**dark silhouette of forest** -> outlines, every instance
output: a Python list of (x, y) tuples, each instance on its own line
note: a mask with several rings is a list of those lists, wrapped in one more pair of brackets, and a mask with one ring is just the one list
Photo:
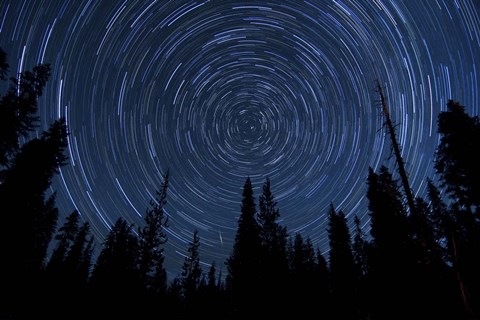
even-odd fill
[[(300, 233), (291, 234), (279, 222), (280, 212), (267, 177), (260, 195), (255, 195), (250, 178), (246, 177), (241, 198), (241, 210), (233, 248), (227, 261), (213, 262), (207, 271), (200, 266), (201, 240), (196, 229), (188, 247), (188, 254), (177, 277), (168, 280), (164, 265), (164, 245), (167, 240), (168, 219), (163, 210), (168, 198), (169, 172), (165, 173), (154, 198), (146, 207), (143, 226), (134, 226), (119, 218), (105, 237), (98, 257), (94, 257), (94, 240), (89, 225), (74, 210), (60, 226), (54, 196), (47, 192), (59, 168), (69, 163), (66, 154), (68, 129), (63, 118), (53, 122), (47, 130), (37, 135), (32, 135), (38, 128), (37, 104), (50, 75), (49, 64), (39, 65), (8, 80), (9, 67), (6, 53), (0, 49), (0, 78), (11, 83), (0, 101), (0, 199), (1, 215), (0, 250), (2, 255), (0, 275), (0, 315), (2, 319), (85, 319), (89, 318), (178, 319), (206, 317), (212, 319), (243, 319), (247, 317), (317, 319), (480, 319), (480, 125), (478, 117), (468, 115), (460, 103), (450, 100), (445, 111), (439, 114), (437, 123), (440, 142), (435, 153), (436, 185), (433, 177), (424, 183), (428, 186), (428, 198), (417, 197), (407, 205), (405, 190), (389, 169), (383, 166), (376, 172), (371, 168), (365, 173), (370, 226), (368, 235), (362, 231), (359, 217), (354, 216), (352, 230), (344, 213), (332, 203), (328, 211), (328, 237), (330, 250), (322, 252)], [(227, 275), (218, 273), (224, 263)]]

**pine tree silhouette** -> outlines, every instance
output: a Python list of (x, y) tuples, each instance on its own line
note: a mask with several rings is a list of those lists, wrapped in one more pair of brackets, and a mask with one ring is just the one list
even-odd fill
[(262, 250), (260, 236), (260, 230), (256, 218), (256, 209), (255, 202), (251, 180), (248, 176), (244, 185), (241, 212), (238, 222), (238, 227), (232, 252), (226, 263), (228, 271), (227, 280), (227, 285), (232, 295), (233, 311), (235, 316), (241, 317), (251, 309), (258, 309), (259, 299), (258, 293), (255, 289), (260, 280), (258, 271), (261, 266), (261, 256)]
[(340, 319), (353, 319), (358, 316), (356, 290), (355, 270), (350, 233), (344, 213), (341, 211), (337, 212), (331, 203), (328, 214), (328, 235), (330, 248), (329, 255), (329, 265), (331, 280), (333, 307), (334, 314)]

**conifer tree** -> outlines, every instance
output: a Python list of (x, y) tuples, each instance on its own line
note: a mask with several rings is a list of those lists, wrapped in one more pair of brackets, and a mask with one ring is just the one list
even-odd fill
[(357, 316), (356, 295), (356, 288), (355, 269), (352, 250), (351, 237), (344, 213), (340, 211), (337, 213), (332, 203), (329, 208), (328, 219), (328, 235), (330, 248), (329, 255), (329, 262), (334, 313), (341, 319), (352, 319)]
[(181, 282), (183, 290), (183, 296), (188, 314), (192, 313), (200, 307), (197, 304), (198, 295), (197, 295), (200, 284), (202, 274), (202, 270), (200, 264), (200, 257), (199, 252), (200, 242), (200, 238), (198, 234), (198, 230), (195, 229), (193, 235), (193, 240), (189, 244), (188, 251), (189, 255), (186, 256), (183, 263), (181, 277)]
[(362, 229), (360, 220), (356, 214), (354, 220), (354, 236), (352, 245), (352, 249), (355, 269), (355, 276), (358, 302), (360, 318), (366, 318), (370, 310), (369, 306), (370, 302), (370, 289), (368, 284), (369, 272), (369, 261), (370, 245), (366, 238), (366, 236)]
[(92, 258), (94, 247), (94, 237), (91, 233), (89, 222), (84, 222), (80, 227), (65, 258), (64, 263), (65, 272), (69, 278), (70, 287), (73, 292), (82, 292), (86, 289), (91, 270), (92, 262)]
[[(11, 77), (11, 84), (5, 95), (0, 98), (0, 166), (8, 166), (13, 157), (19, 149), (19, 138), (23, 137), (27, 137), (28, 133), (37, 128), (38, 122), (38, 117), (37, 112), (38, 108), (37, 101), (42, 94), (50, 75), (50, 64), (39, 64), (30, 71), (21, 72), (17, 77)], [(0, 79), (5, 80), (9, 69), (7, 58), (7, 54), (0, 47)]]
[(436, 237), (433, 215), (427, 202), (419, 197), (416, 200), (416, 211), (408, 217), (412, 241), (412, 245), (410, 250), (410, 254), (416, 262), (415, 272), (411, 274), (411, 280), (415, 286), (411, 296), (416, 304), (411, 307), (415, 309), (416, 316), (425, 318), (426, 317), (438, 318), (447, 317), (455, 317), (459, 315), (459, 295), (453, 295), (452, 292), (459, 292), (453, 283), (454, 277), (453, 271), (448, 265), (444, 259), (444, 251), (440, 244), (440, 239)]
[(367, 181), (368, 185), (367, 196), (369, 202), (368, 207), (370, 212), (371, 222), (370, 233), (372, 237), (370, 261), (370, 287), (372, 291), (372, 307), (373, 317), (381, 319), (390, 317), (392, 312), (402, 317), (411, 317), (414, 310), (405, 306), (412, 306), (411, 296), (402, 295), (401, 292), (407, 292), (414, 289), (412, 274), (415, 270), (416, 262), (412, 250), (406, 212), (398, 185), (386, 167), (382, 166), (378, 175), (370, 167)]
[(216, 265), (215, 261), (213, 261), (210, 267), (208, 272), (207, 285), (207, 289), (211, 292), (215, 292), (217, 288), (216, 271)]
[[(126, 309), (126, 306), (135, 305), (142, 292), (142, 287), (138, 269), (137, 253), (138, 251), (138, 241), (137, 236), (133, 233), (132, 226), (127, 223), (123, 218), (118, 218), (116, 222), (106, 237), (101, 251), (97, 259), (93, 269), (90, 281), (90, 290), (92, 294), (94, 307), (100, 315), (115, 317), (137, 314), (133, 309)], [(105, 296), (109, 297), (110, 301), (115, 301), (115, 307), (101, 301)]]
[(478, 218), (478, 208), (480, 205), (480, 153), (471, 151), (480, 150), (480, 124), (478, 116), (470, 116), (466, 113), (465, 108), (458, 102), (450, 99), (447, 104), (447, 110), (439, 114), (437, 122), (438, 126), (438, 132), (441, 135), (440, 142), (435, 153), (435, 168), (441, 179), (442, 183), (441, 187), (445, 187), (447, 192), (452, 199), (462, 206), (469, 210), (477, 211), (477, 220)]
[(187, 295), (193, 294), (197, 291), (200, 280), (202, 274), (202, 270), (200, 264), (200, 257), (199, 252), (200, 242), (200, 238), (198, 234), (198, 230), (194, 230), (192, 242), (189, 243), (188, 251), (189, 255), (185, 257), (184, 262), (182, 268), (182, 284), (185, 290), (185, 294)]
[(450, 210), (442, 199), (440, 191), (430, 178), (427, 182), (427, 187), (429, 203), (428, 207), (431, 217), (434, 237), (438, 245), (442, 259), (446, 265), (451, 266), (442, 280), (444, 287), (443, 293), (447, 292), (443, 298), (443, 302), (439, 304), (452, 311), (456, 315), (465, 314), (473, 318), (470, 302), (470, 296), (467, 288), (465, 284), (464, 273), (458, 258), (459, 250), (458, 246), (460, 245), (460, 254), (462, 245), (465, 240), (465, 233), (463, 229), (462, 224), (455, 215), (455, 209)]
[[(10, 234), (14, 230), (7, 230), (2, 234), (8, 239), (19, 238), (18, 247), (10, 254), (15, 255), (21, 253), (24, 260), (23, 266), (31, 272), (42, 268), (47, 248), (55, 230), (58, 215), (58, 211), (55, 207), (55, 193), (46, 199), (46, 192), (54, 175), (58, 172), (58, 168), (66, 164), (66, 157), (63, 153), (67, 145), (67, 131), (64, 119), (60, 119), (52, 124), (48, 131), (44, 132), (40, 138), (29, 141), (16, 156), (10, 168), (4, 172), (4, 181), (0, 186), (0, 201), (7, 208), (15, 208), (16, 215), (5, 215), (6, 225), (23, 225), (22, 230), (15, 230), (15, 234)], [(7, 246), (6, 250), (12, 249), (11, 246)]]
[[(287, 234), (286, 227), (281, 226), (277, 221), (280, 216), (277, 204), (271, 191), (270, 179), (267, 177), (264, 183), (262, 193), (259, 198), (259, 211), (257, 216), (257, 220), (259, 225), (259, 232), (262, 250), (262, 254), (261, 267), (258, 271), (262, 280), (257, 285), (257, 289), (262, 293), (265, 306), (272, 306), (277, 303), (288, 303), (282, 300), (286, 298), (286, 286), (285, 282), (288, 272), (288, 265), (286, 249), (287, 239)], [(279, 310), (270, 307), (268, 311), (272, 317), (274, 311)]]
[(49, 296), (62, 304), (65, 304), (66, 300), (64, 299), (67, 292), (70, 293), (69, 288), (71, 284), (69, 282), (72, 275), (67, 273), (65, 267), (65, 261), (68, 254), (79, 229), (78, 222), (79, 224), (79, 216), (77, 211), (73, 211), (66, 219), (65, 223), (60, 227), (54, 239), (57, 241), (56, 245), (45, 269), (46, 284), (48, 283), (47, 289)]
[(170, 319), (180, 319), (185, 318), (184, 308), (183, 303), (184, 303), (182, 294), (183, 288), (181, 278), (177, 276), (175, 277), (167, 288), (166, 295), (166, 300), (165, 307), (164, 311), (168, 314)]
[(369, 244), (363, 231), (358, 216), (354, 216), (354, 227), (355, 225), (354, 234), (354, 238), (352, 248), (357, 277), (360, 279), (365, 279), (368, 274), (368, 248)]
[[(294, 236), (289, 238), (288, 253), (289, 261), (289, 291), (297, 293), (291, 295), (290, 308), (289, 312), (302, 312), (298, 310), (305, 310), (307, 306), (305, 298), (308, 294), (307, 290), (309, 289), (308, 284), (309, 280), (311, 284), (311, 279), (306, 278), (306, 256), (304, 240), (302, 234), (297, 232)], [(301, 316), (304, 316), (303, 312)]]
[[(0, 273), (0, 291), (5, 300), (6, 307), (0, 306), (2, 312), (0, 316), (4, 316), (4, 311), (8, 314), (17, 307), (16, 303), (22, 303), (22, 308), (16, 309), (21, 312), (33, 309), (31, 303), (39, 299), (39, 282), (49, 244), (54, 234), (58, 217), (58, 210), (55, 206), (55, 193), (47, 194), (53, 177), (66, 162), (67, 158), (64, 153), (67, 143), (67, 132), (64, 119), (59, 119), (50, 125), (48, 130), (40, 133), (40, 137), (25, 141), (20, 147), (21, 138), (28, 138), (28, 134), (37, 128), (38, 99), (42, 94), (50, 73), (49, 64), (35, 66), (32, 71), (26, 71), (11, 79), (11, 84), (5, 95), (0, 98), (0, 202), (5, 210), (2, 223), (7, 226), (0, 234), (0, 250), (4, 259)], [(0, 48), (0, 79), (5, 80), (9, 69), (6, 53)], [(23, 316), (19, 314), (13, 315), (9, 316)]]
[(270, 254), (276, 250), (277, 250), (280, 227), (277, 220), (280, 217), (279, 210), (276, 206), (277, 206), (277, 202), (275, 200), (271, 191), (270, 183), (270, 179), (266, 177), (266, 180), (263, 186), (263, 191), (259, 198), (259, 205), (258, 222), (260, 229), (260, 233), (261, 243), (265, 250), (266, 254)]
[[(325, 293), (328, 293), (328, 284), (325, 282), (322, 283), (324, 274), (318, 268), (317, 254), (310, 239), (304, 240), (300, 233), (295, 233), (294, 240), (289, 239), (289, 268), (290, 272), (289, 277), (289, 292), (283, 293), (289, 297), (287, 305), (291, 307), (290, 312), (294, 312), (299, 318), (309, 318), (318, 315), (318, 311), (316, 303), (321, 300), (327, 303)], [(281, 311), (285, 312), (286, 308)]]
[(226, 301), (223, 300), (221, 280), (219, 276), (217, 280), (217, 270), (215, 261), (212, 261), (207, 273), (208, 274), (203, 274), (198, 290), (197, 301), (197, 310), (194, 310), (197, 315), (207, 317), (211, 319), (225, 319), (227, 316), (225, 310), (227, 306)]
[(455, 218), (442, 198), (440, 191), (431, 179), (427, 179), (427, 191), (429, 203), (429, 211), (431, 212), (434, 236), (443, 250), (443, 259), (449, 263), (453, 263), (454, 257), (453, 259), (452, 238), (458, 236), (458, 231), (455, 227)]
[(302, 237), (301, 233), (296, 232), (292, 241), (290, 237), (289, 244), (290, 242), (289, 249), (289, 266), (290, 270), (294, 277), (300, 276), (303, 272), (305, 259), (304, 244), (303, 235)]
[(233, 303), (233, 312), (239, 316), (251, 308), (255, 308), (258, 303), (255, 288), (258, 284), (260, 280), (258, 271), (261, 266), (261, 244), (259, 227), (255, 217), (256, 215), (256, 207), (252, 184), (248, 176), (243, 187), (243, 197), (241, 207), (241, 213), (238, 222), (238, 226), (232, 252), (226, 263), (228, 271), (227, 280), (227, 285), (232, 295)]
[(72, 246), (79, 229), (79, 216), (78, 211), (75, 210), (67, 217), (65, 223), (60, 228), (55, 236), (55, 240), (57, 240), (56, 246), (46, 267), (48, 273), (52, 273), (58, 275), (61, 269), (66, 258), (67, 254)]
[(169, 181), (169, 170), (163, 176), (162, 185), (160, 191), (157, 191), (157, 199), (150, 201), (151, 208), (147, 209), (145, 217), (145, 226), (139, 230), (139, 271), (144, 287), (148, 293), (158, 297), (164, 295), (167, 285), (167, 278), (164, 266), (164, 258), (162, 245), (166, 243), (167, 236), (163, 228), (168, 227), (168, 217), (163, 210), (166, 204), (166, 200)]
[[(57, 310), (59, 319), (65, 319), (64, 310), (77, 310), (76, 314), (81, 318), (88, 318), (91, 314), (91, 308), (78, 308), (78, 306), (91, 304), (90, 298), (91, 298), (88, 286), (93, 260), (93, 252), (95, 247), (94, 242), (94, 236), (91, 234), (89, 222), (84, 222), (80, 228), (67, 256), (64, 263), (65, 274), (67, 280), (64, 286), (66, 290), (60, 293), (64, 295), (63, 299), (64, 303), (64, 309)], [(70, 298), (75, 296), (75, 301)]]
[(449, 235), (452, 248), (450, 252), (455, 260), (455, 264), (466, 312), (471, 317), (480, 318), (480, 276), (478, 272), (480, 265), (480, 170), (479, 162), (480, 158), (478, 152), (472, 152), (480, 148), (480, 122), (478, 116), (470, 116), (459, 102), (450, 99), (447, 104), (447, 110), (439, 114), (437, 122), (438, 132), (441, 136), (439, 144), (435, 153), (435, 168), (440, 177), (441, 187), (445, 189), (451, 201), (450, 210), (455, 222), (454, 230), (459, 230)]
[[(90, 272), (93, 238), (90, 234), (89, 222), (85, 222), (79, 227), (80, 217), (78, 211), (74, 210), (66, 219), (64, 223), (57, 232), (55, 239), (57, 242), (50, 259), (45, 269), (45, 281), (43, 285), (46, 295), (44, 304), (48, 305), (52, 299), (64, 308), (52, 308), (46, 316), (52, 319), (61, 319), (65, 317), (63, 310), (73, 308), (78, 304), (87, 303), (85, 299), (87, 283)], [(70, 299), (73, 295), (77, 298), (74, 300)], [(86, 312), (81, 314), (86, 316)]]
[[(327, 261), (321, 251), (317, 247), (316, 251), (315, 278), (315, 286), (317, 294), (317, 301), (322, 301), (322, 312), (325, 316), (324, 319), (333, 319), (333, 313), (332, 298), (330, 280), (330, 272)], [(315, 304), (312, 304), (311, 308), (315, 311), (316, 309)]]
[[(0, 249), (5, 261), (0, 277), (0, 290), (8, 292), (11, 299), (18, 301), (18, 296), (23, 297), (23, 301), (31, 301), (40, 295), (36, 290), (44, 264), (48, 247), (54, 233), (58, 217), (58, 210), (55, 206), (55, 193), (48, 195), (47, 192), (53, 177), (66, 162), (66, 157), (63, 153), (67, 144), (66, 137), (67, 133), (64, 119), (60, 119), (51, 125), (48, 131), (42, 133), (40, 137), (28, 141), (15, 156), (7, 170), (3, 170), (3, 180), (0, 186), (0, 202), (6, 209), (3, 219), (4, 224), (8, 226), (19, 226), (6, 228), (0, 233)], [(13, 302), (8, 304), (13, 306)]]

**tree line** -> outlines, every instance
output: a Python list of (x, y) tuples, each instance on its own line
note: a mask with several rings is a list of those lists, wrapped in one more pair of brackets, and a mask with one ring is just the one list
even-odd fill
[[(170, 172), (165, 172), (161, 185), (146, 209), (142, 226), (136, 226), (119, 217), (104, 240), (98, 257), (94, 257), (94, 239), (88, 222), (84, 222), (75, 210), (59, 226), (54, 194), (47, 193), (53, 178), (68, 161), (65, 151), (68, 146), (68, 129), (64, 118), (54, 121), (47, 130), (36, 136), (31, 133), (38, 129), (37, 103), (50, 76), (50, 64), (41, 64), (10, 79), (8, 90), (0, 99), (0, 198), (2, 229), (0, 233), (0, 249), (2, 256), (0, 275), (0, 319), (59, 318), (84, 319), (88, 317), (151, 319), (155, 318), (180, 319), (195, 317), (207, 317), (217, 319), (242, 319), (249, 316), (335, 319), (479, 319), (480, 315), (480, 165), (480, 125), (478, 116), (470, 116), (459, 102), (449, 99), (446, 110), (438, 114), (437, 125), (441, 139), (435, 153), (435, 167), (438, 178), (438, 186), (433, 179), (427, 179), (427, 198), (417, 197), (408, 206), (401, 185), (385, 165), (375, 171), (371, 167), (366, 174), (368, 209), (370, 217), (369, 234), (364, 232), (358, 216), (353, 216), (353, 229), (342, 209), (331, 203), (327, 213), (329, 250), (323, 252), (300, 233), (291, 233), (279, 222), (280, 210), (271, 189), (270, 179), (266, 178), (260, 195), (256, 198), (250, 178), (246, 177), (241, 196), (240, 216), (231, 255), (224, 262), (227, 273), (224, 277), (214, 260), (206, 271), (200, 265), (201, 241), (198, 230), (194, 230), (182, 268), (174, 279), (168, 279), (164, 264), (164, 245), (168, 239), (165, 231), (169, 222), (164, 210), (167, 200)], [(0, 79), (6, 81), (9, 70), (6, 54), (0, 47)]]

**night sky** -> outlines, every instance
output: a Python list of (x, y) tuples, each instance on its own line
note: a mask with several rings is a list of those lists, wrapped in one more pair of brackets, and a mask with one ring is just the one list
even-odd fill
[(425, 196), (426, 177), (434, 178), (433, 156), (438, 140), (436, 122), (438, 113), (445, 109), (448, 98), (459, 101), (470, 115), (478, 115), (480, 104), (480, 2), (476, 0), (366, 1), (229, 1), (26, 1), (0, 1), (0, 46), (7, 52), (12, 76), (39, 63), (51, 63), (52, 74), (39, 104), (40, 132), (58, 117), (65, 117), (70, 130), (68, 154), (69, 162), (55, 179), (51, 191), (57, 191), (57, 205), (63, 218), (77, 208), (84, 221), (89, 221), (98, 241), (97, 252), (110, 226), (120, 217), (140, 226), (150, 200), (161, 186), (162, 172), (171, 169), (166, 211), (170, 218), (165, 256), (170, 277), (178, 274), (194, 230), (198, 228), (201, 241), (200, 253), (204, 269), (213, 261), (226, 273), (224, 262), (231, 251), (239, 217), (243, 185), (247, 176), (251, 176), (257, 201), (267, 175), (280, 210), (280, 221), (291, 233), (300, 232), (324, 252), (328, 249), (325, 219), (330, 203), (345, 213), (352, 223), (354, 214), (359, 216), (367, 233), (369, 226), (366, 193), (368, 166), (377, 169), (382, 165), (395, 169), (389, 142), (386, 137), (374, 82), (377, 76), (384, 87), (414, 194)]

